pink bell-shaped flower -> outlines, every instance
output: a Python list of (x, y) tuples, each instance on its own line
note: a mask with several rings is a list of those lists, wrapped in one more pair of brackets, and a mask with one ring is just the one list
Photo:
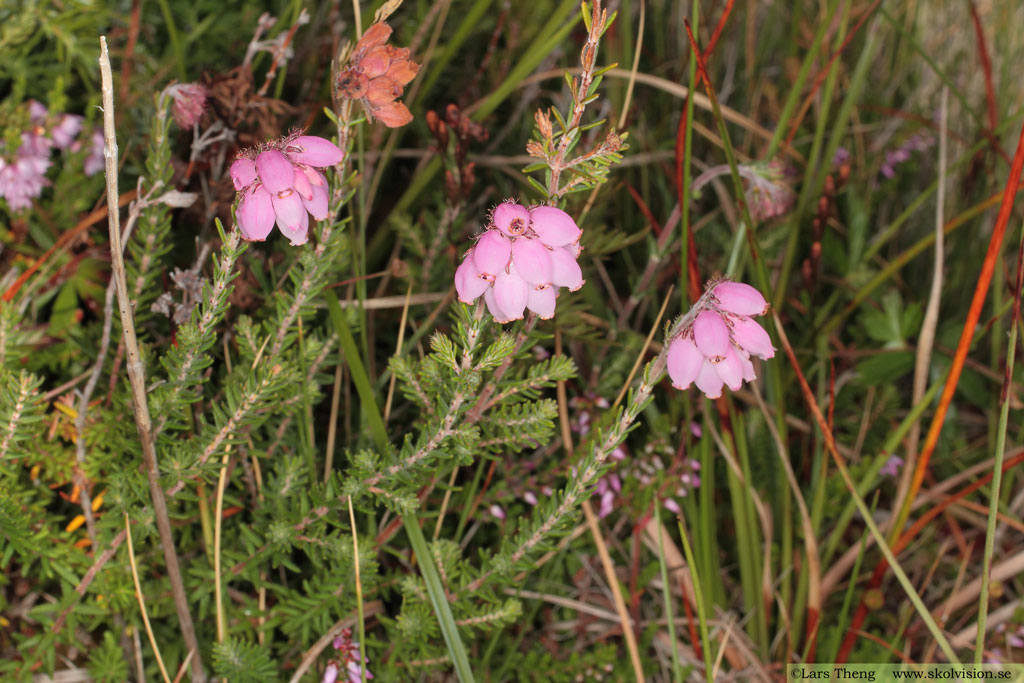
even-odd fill
[(553, 268), (550, 252), (540, 241), (525, 237), (519, 237), (512, 242), (511, 249), (512, 258), (521, 277), (531, 284), (546, 284), (552, 282)]
[(522, 318), (528, 301), (530, 286), (519, 274), (514, 265), (510, 264), (507, 269), (496, 276), (494, 283), (495, 302), (505, 314), (506, 318), (497, 322), (507, 322)]
[(509, 202), (505, 202), (497, 206), (493, 213), (492, 222), (502, 233), (510, 237), (515, 237), (523, 234), (530, 225), (530, 212), (523, 206)]
[(294, 182), (295, 169), (292, 163), (282, 152), (275, 150), (267, 150), (257, 155), (255, 162), (258, 178), (269, 192), (277, 193), (291, 188)]
[(732, 332), (733, 338), (737, 344), (751, 355), (757, 356), (765, 360), (774, 357), (774, 350), (769, 335), (758, 323), (747, 317), (735, 317), (732, 321)]
[(756, 289), (744, 283), (725, 281), (718, 285), (712, 290), (712, 294), (718, 302), (718, 306), (723, 310), (740, 316), (762, 315), (767, 311), (768, 305), (763, 295)]
[(491, 285), (493, 278), (489, 279), (478, 271), (470, 253), (467, 256), (456, 270), (455, 277), (455, 284), (459, 300), (465, 303), (471, 303), (485, 292)]
[(284, 151), (293, 162), (321, 168), (333, 166), (341, 162), (344, 157), (339, 147), (328, 140), (314, 136), (299, 136), (288, 143)]
[(729, 329), (722, 317), (716, 310), (704, 310), (698, 314), (693, 324), (693, 332), (695, 344), (702, 354), (715, 364), (723, 359), (729, 346), (730, 338)]
[(512, 244), (500, 231), (491, 229), (487, 231), (478, 239), (473, 251), (474, 262), (480, 273), (493, 278), (506, 269), (510, 261)]
[(700, 352), (691, 338), (680, 336), (670, 342), (667, 355), (667, 368), (673, 386), (681, 390), (687, 389), (695, 380), (704, 361), (704, 356)]
[(242, 235), (245, 239), (252, 241), (261, 241), (265, 240), (274, 226), (275, 220), (275, 213), (271, 196), (263, 187), (257, 185), (245, 191), (236, 213), (236, 219)]
[(583, 233), (572, 218), (564, 211), (555, 207), (547, 206), (538, 206), (530, 210), (531, 227), (541, 241), (549, 247), (561, 247), (577, 242)]

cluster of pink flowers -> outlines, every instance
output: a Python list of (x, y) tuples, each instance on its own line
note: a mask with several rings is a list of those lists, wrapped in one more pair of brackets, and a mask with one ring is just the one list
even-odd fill
[[(352, 640), (352, 630), (346, 627), (333, 642), (333, 646), (337, 652), (337, 659), (332, 659), (326, 668), (321, 683), (336, 683), (343, 669), (350, 683), (361, 683), (363, 671), (362, 666), (369, 662), (364, 655), (360, 663), (360, 645), (358, 641)], [(375, 678), (367, 669), (365, 676), (367, 680)]]
[(766, 360), (775, 356), (769, 335), (751, 316), (763, 315), (769, 307), (762, 294), (754, 288), (746, 284), (726, 280), (712, 282), (690, 312), (682, 329), (669, 343), (666, 366), (674, 387), (685, 390), (693, 383), (711, 399), (721, 397), (723, 385), (734, 391), (738, 390), (744, 381), (757, 379), (750, 356), (756, 356)]
[(529, 209), (516, 203), (506, 202), (496, 206), (486, 230), (467, 253), (455, 274), (455, 283), (460, 302), (471, 303), (482, 295), (494, 319), (500, 323), (521, 319), (526, 308), (545, 319), (553, 317), (559, 288), (565, 287), (572, 291), (578, 290), (585, 283), (577, 259), (582, 249), (579, 243), (582, 231), (565, 211), (549, 206), (537, 206)]
[(293, 246), (307, 243), (310, 213), (316, 221), (327, 219), (329, 207), (328, 181), (318, 169), (332, 166), (341, 162), (343, 154), (335, 144), (323, 138), (312, 136), (294, 135), (243, 152), (229, 169), (235, 188), (241, 196), (236, 215), (237, 223), (243, 237), (248, 240), (264, 241), (276, 223), (280, 231), (288, 238)]
[[(27, 103), (28, 125), (20, 134), (17, 149), (5, 149), (4, 143), (0, 141), (0, 197), (4, 198), (11, 210), (16, 211), (30, 207), (32, 200), (40, 195), (44, 187), (50, 184), (45, 175), (51, 165), (51, 155), (54, 150), (78, 151), (81, 143), (76, 140), (83, 127), (83, 118), (77, 115), (67, 114), (51, 117), (46, 107), (33, 99)], [(103, 168), (102, 154), (103, 140), (100, 133), (99, 166), (93, 161), (96, 155), (95, 142), (89, 158), (85, 160), (85, 171), (89, 176)]]

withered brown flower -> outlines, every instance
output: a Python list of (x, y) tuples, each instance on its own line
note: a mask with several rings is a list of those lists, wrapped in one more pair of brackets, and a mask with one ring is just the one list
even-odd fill
[(410, 123), (413, 117), (407, 106), (396, 100), (402, 95), (404, 87), (418, 74), (420, 66), (409, 59), (410, 52), (409, 48), (399, 48), (386, 44), (393, 30), (385, 23), (381, 22), (372, 25), (357, 43), (350, 59), (348, 68), (338, 74), (337, 81), (337, 91), (339, 96), (350, 99), (358, 99), (369, 115), (391, 128), (399, 127)]

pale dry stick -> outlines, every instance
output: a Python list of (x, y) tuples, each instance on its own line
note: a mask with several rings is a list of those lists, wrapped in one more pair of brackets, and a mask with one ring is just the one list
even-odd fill
[(733, 623), (731, 620), (726, 622), (719, 649), (713, 664), (711, 680), (717, 680), (719, 672), (727, 644), (733, 631)]
[[(986, 631), (991, 631), (1000, 624), (1013, 620), (1017, 613), (1024, 605), (1024, 598), (1018, 598), (990, 613), (986, 622)], [(977, 635), (978, 625), (976, 621), (973, 622), (951, 637), (950, 641), (953, 646), (959, 648), (968, 648), (974, 645)]]
[[(641, 682), (645, 680), (633, 624), (626, 606), (612, 560), (601, 532), (597, 516), (594, 512), (589, 500), (583, 499), (582, 506), (587, 524), (597, 550), (607, 582), (612, 593), (614, 606), (620, 622), (636, 680)], [(574, 444), (569, 421), (566, 382), (560, 379), (556, 386), (562, 440), (568, 462), (575, 462)], [(562, 339), (561, 328), (557, 327), (555, 335), (555, 355), (562, 355)], [(627, 386), (632, 383), (632, 374), (626, 381)], [(651, 333), (658, 328), (656, 323)]]
[(569, 609), (583, 614), (587, 614), (607, 621), (621, 624), (625, 631), (628, 627), (627, 622), (623, 622), (620, 615), (585, 602), (552, 594), (528, 590), (517, 590), (513, 588), (505, 588), (504, 594), (514, 597), (520, 597), (530, 600), (538, 600)]
[[(948, 87), (943, 87), (940, 108), (938, 181), (935, 218), (935, 238), (933, 278), (919, 337), (914, 370), (911, 406), (919, 403), (926, 389), (939, 313), (939, 307), (943, 281), (944, 245), (944, 211), (946, 184), (948, 107)], [(916, 466), (921, 427), (921, 420), (916, 420), (911, 427), (907, 440), (907, 460), (902, 470), (893, 509), (901, 509), (909, 489)], [(890, 544), (895, 541), (894, 535), (900, 533), (898, 528), (891, 532), (889, 539)]]
[[(399, 328), (396, 346), (395, 356), (400, 355), (404, 341), (405, 331), (407, 326), (408, 314), (412, 292), (412, 281), (410, 280), (405, 297)], [(384, 409), (383, 420), (386, 424), (389, 420), (397, 377), (393, 372), (389, 384), (389, 388)]]
[(457, 465), (451, 473), (438, 516), (433, 535), (434, 542), (439, 538), (447, 508), (450, 502), (451, 496), (459, 470)]
[[(816, 643), (822, 604), (821, 585), (821, 571), (819, 547), (807, 506), (792, 468), (788, 450), (779, 433), (774, 421), (770, 416), (757, 384), (753, 381), (750, 386), (765, 419), (765, 423), (774, 442), (788, 482), (798, 506), (805, 543), (805, 549), (808, 567), (808, 591), (807, 606), (809, 611), (813, 609), (814, 623), (807, 622), (807, 643)], [(793, 634), (794, 639), (800, 634)]]
[[(288, 683), (299, 683), (305, 674), (312, 666), (321, 653), (344, 629), (352, 627), (356, 622), (356, 618), (351, 616), (342, 619), (337, 622), (318, 640), (304, 653), (299, 664)], [(372, 601), (364, 606), (364, 617), (374, 616), (384, 611), (381, 601)]]
[[(1024, 551), (1021, 551), (998, 564), (992, 566), (991, 581), (1006, 581), (1024, 572)], [(979, 576), (958, 591), (949, 596), (949, 611), (955, 611), (971, 602), (976, 601), (981, 591), (982, 577)]]
[(343, 364), (339, 362), (336, 366), (332, 390), (332, 394), (326, 446), (326, 453), (324, 469), (324, 482), (328, 480), (333, 469), (333, 464), (334, 452), (337, 435), (337, 422), (340, 405), (341, 385), (343, 369)]
[(186, 656), (179, 668), (179, 669), (172, 683), (179, 683), (183, 678), (196, 651), (190, 651)]
[[(112, 74), (105, 35), (100, 37), (101, 51), (99, 61), (102, 84), (107, 205), (113, 270), (128, 362), (126, 366), (131, 386), (133, 411), (141, 442), (143, 459), (149, 482), (152, 502), (166, 565), (166, 571), (170, 584), (186, 650), (200, 651), (189, 609), (163, 491), (159, 481), (159, 471), (146, 394), (144, 369), (134, 328), (133, 315), (127, 289), (127, 281), (120, 237), (120, 218), (118, 209), (117, 162), (118, 153), (115, 130)], [(192, 661), (192, 679), (200, 683), (207, 680), (198, 653)]]
[(143, 596), (135, 558), (128, 514), (124, 513), (124, 519), (129, 561), (137, 599), (146, 632), (165, 683), (170, 683), (170, 678), (163, 661), (156, 639), (152, 630)]
[(223, 501), (226, 484), (228, 464), (231, 448), (230, 443), (226, 448), (221, 460), (221, 466), (218, 478), (215, 507), (214, 546), (214, 565), (216, 620), (217, 639), (218, 643), (223, 643), (226, 635), (226, 628), (221, 581), (221, 548), (223, 508)]
[(625, 396), (649, 348), (653, 340), (655, 334), (659, 329), (661, 321), (671, 297), (675, 285), (670, 285), (664, 299), (661, 307), (655, 321), (650, 330), (640, 353), (637, 357), (625, 382), (621, 390), (610, 409), (613, 410), (619, 405)]

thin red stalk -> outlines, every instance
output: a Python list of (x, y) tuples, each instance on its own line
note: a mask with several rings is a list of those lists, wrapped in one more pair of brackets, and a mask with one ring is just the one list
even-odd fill
[(875, 0), (858, 21), (840, 46), (831, 56), (828, 62), (816, 78), (799, 112), (793, 121), (786, 139), (785, 146), (791, 145), (792, 141), (818, 90), (824, 82), (839, 55), (843, 53), (855, 36), (881, 3), (881, 0)]
[[(927, 467), (935, 448), (949, 407), (967, 356), (995, 269), (1008, 223), (1011, 215), (1018, 185), (1024, 165), (1024, 128), (1022, 128), (995, 225), (967, 317), (965, 321), (950, 371), (937, 408), (919, 456), (911, 485), (904, 503), (904, 511), (912, 503), (922, 484)], [(901, 525), (905, 515), (901, 514), (899, 521)]]
[(974, 2), (969, 3), (970, 11), (976, 34), (979, 57), (984, 75), (990, 131), (993, 135), (998, 123), (996, 99), (992, 75), (992, 66), (986, 43), (983, 27)]
[(627, 181), (626, 186), (631, 196), (644, 216), (650, 224), (657, 237), (660, 236), (663, 229), (661, 225), (654, 216), (650, 209), (636, 189)]
[(703, 60), (706, 62), (708, 58), (712, 53), (718, 41), (733, 8), (734, 0), (728, 0), (722, 15), (714, 30), (706, 48), (703, 53)]

